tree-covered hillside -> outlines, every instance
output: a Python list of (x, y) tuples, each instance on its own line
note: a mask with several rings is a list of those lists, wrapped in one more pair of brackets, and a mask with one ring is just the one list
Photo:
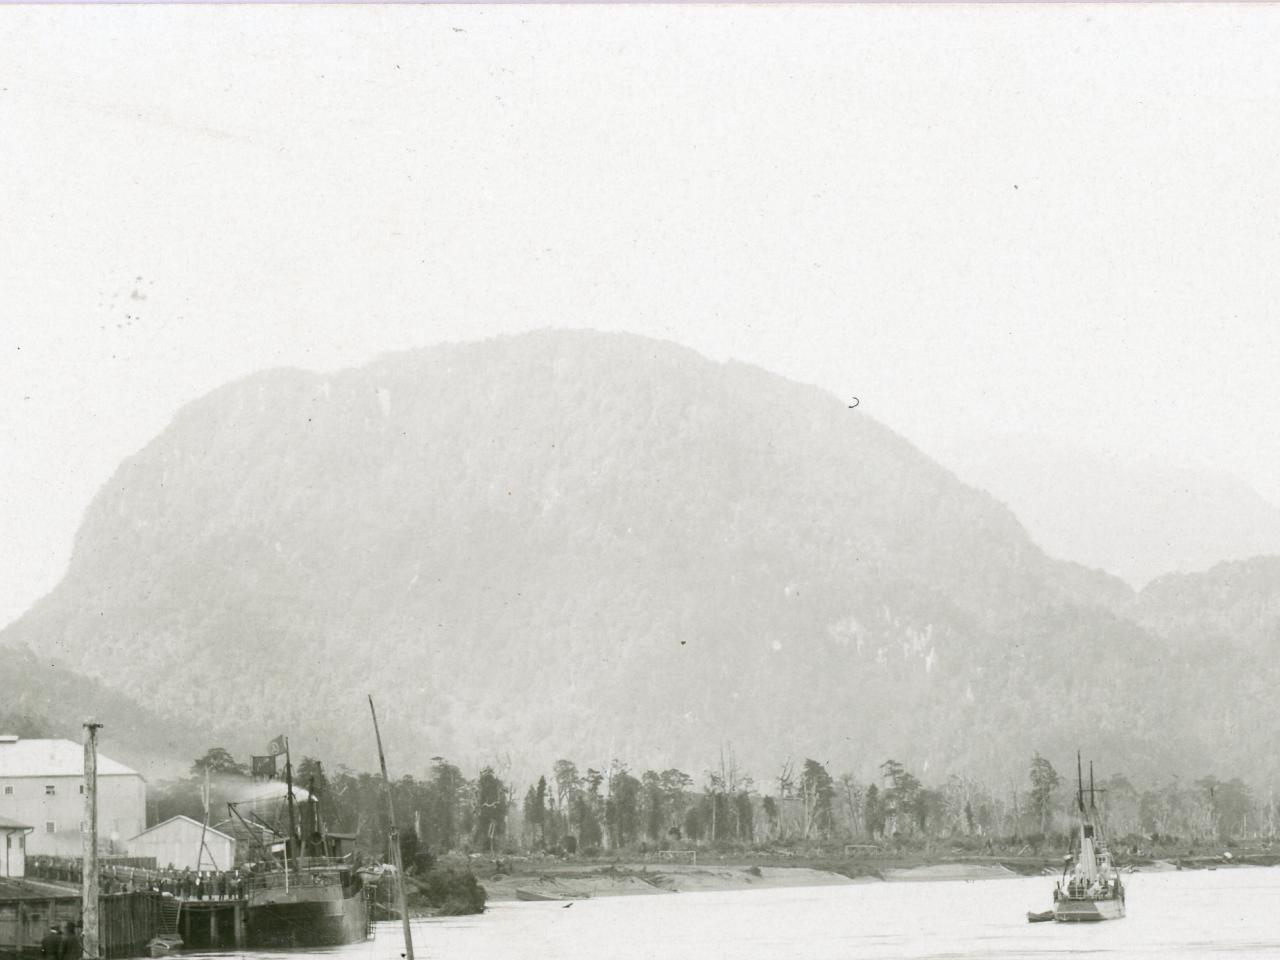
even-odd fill
[(209, 725), (183, 713), (179, 697), (167, 693), (162, 682), (155, 682), (150, 700), (156, 705), (154, 709), (131, 697), (22, 646), (0, 648), (0, 676), (3, 680), (3, 690), (0, 694), (0, 732), (25, 738), (63, 738), (81, 742), (84, 736), (83, 723), (91, 718), (103, 726), (98, 738), (105, 755), (133, 767), (146, 776), (171, 774), (197, 743), (210, 736)]
[(268, 371), (222, 388), (183, 409), (164, 433), (120, 467), (88, 511), (64, 582), (0, 637), (0, 641), (63, 650), (74, 666), (151, 703), (236, 730), (227, 745), (242, 751), (283, 730), (303, 749), (364, 766), (373, 752), (363, 693), (377, 693), (391, 751), (403, 769), (425, 770), (434, 754), (473, 764), (552, 756), (629, 757), (645, 767), (685, 766), (730, 742), (747, 768), (766, 770), (786, 757), (809, 756), (870, 776), (883, 756), (895, 756), (932, 777), (953, 769), (992, 777), (1019, 770), (1031, 753), (1085, 753), (1143, 777), (1166, 770), (1272, 766), (1257, 700), (1236, 703), (1224, 676), (1271, 682), (1271, 658), (1169, 641), (1151, 616), (1134, 619), (1135, 595), (1118, 580), (1043, 556), (1005, 507), (964, 484), (875, 420), (824, 392), (739, 364), (718, 364), (659, 340), (581, 332), (547, 332), (399, 354), (338, 374)]

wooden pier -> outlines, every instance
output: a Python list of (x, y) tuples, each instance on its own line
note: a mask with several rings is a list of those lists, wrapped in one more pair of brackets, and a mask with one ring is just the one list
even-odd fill
[[(100, 896), (98, 916), (100, 949), (103, 960), (149, 956), (148, 943), (157, 936), (180, 936), (188, 947), (217, 949), (244, 946), (247, 902), (243, 899), (183, 899), (148, 891)], [(0, 884), (0, 960), (35, 960), (41, 956), (40, 942), (51, 924), (62, 929), (67, 921), (81, 922), (81, 898), (73, 887), (66, 884), (6, 881)]]
[(181, 936), (186, 947), (212, 948), (239, 947), (244, 945), (246, 899), (219, 899), (209, 900), (187, 899), (176, 901), (179, 909), (176, 933)]
[[(69, 885), (22, 881), (7, 881), (0, 885), (0, 959), (24, 960), (41, 957), (40, 942), (51, 925), (62, 929), (68, 921), (81, 923), (81, 896)], [(148, 955), (148, 944), (163, 927), (167, 899), (152, 891), (104, 896), (99, 899), (98, 926), (100, 956), (107, 960)]]

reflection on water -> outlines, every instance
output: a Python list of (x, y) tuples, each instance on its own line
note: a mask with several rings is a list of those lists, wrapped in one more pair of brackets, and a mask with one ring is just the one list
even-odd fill
[[(415, 921), (413, 927), (418, 960), (511, 960), (516, 957), (534, 960), (654, 960), (790, 960), (866, 960), (961, 960), (965, 958), (1060, 958), (1098, 952), (1125, 960), (1226, 957), (1241, 960), (1280, 958), (1280, 868), (1239, 868), (1228, 870), (1134, 875), (1126, 879), (1129, 917), (1097, 925), (1027, 924), (1024, 913), (1050, 907), (1052, 878), (861, 885), (606, 898), (572, 903), (496, 903), (484, 916)], [(306, 952), (346, 960), (394, 960), (402, 954), (401, 925), (383, 923), (368, 943)], [(234, 951), (199, 956), (283, 959), (284, 952)]]

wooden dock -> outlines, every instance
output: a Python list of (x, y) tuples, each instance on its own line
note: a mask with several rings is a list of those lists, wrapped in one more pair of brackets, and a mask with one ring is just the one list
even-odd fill
[[(52, 925), (63, 929), (68, 921), (81, 923), (81, 896), (71, 885), (33, 881), (0, 881), (0, 958), (7, 960), (32, 960), (41, 956), (40, 941)], [(106, 960), (148, 955), (147, 945), (161, 927), (166, 899), (151, 890), (99, 897), (99, 939), (101, 956)]]
[(188, 899), (177, 901), (179, 909), (176, 932), (183, 940), (186, 948), (218, 948), (243, 946), (244, 940), (246, 899), (226, 899), (204, 900)]
[[(188, 947), (218, 948), (243, 946), (246, 906), (245, 899), (182, 899), (149, 891), (104, 895), (99, 898), (99, 942), (103, 960), (148, 956), (150, 940), (160, 935), (179, 935)], [(41, 956), (40, 941), (51, 925), (63, 929), (68, 921), (81, 923), (81, 898), (78, 890), (69, 884), (32, 880), (0, 880), (0, 960), (38, 960)]]

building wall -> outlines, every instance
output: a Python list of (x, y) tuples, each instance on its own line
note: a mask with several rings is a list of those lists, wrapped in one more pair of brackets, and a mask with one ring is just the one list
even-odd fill
[[(84, 818), (83, 776), (35, 777), (11, 777), (0, 778), (0, 816), (33, 826), (35, 830), (27, 837), (26, 854), (33, 855), (79, 856), (82, 851), (81, 828)], [(145, 782), (139, 774), (98, 775), (98, 827), (101, 846), (124, 850), (128, 840), (145, 829)]]
[(7, 830), (0, 828), (0, 877), (11, 878), (22, 878), (25, 874), (25, 831), (19, 830)]
[[(201, 824), (183, 818), (175, 818), (154, 827), (129, 841), (129, 855), (136, 857), (155, 857), (156, 866), (162, 869), (171, 866), (180, 869), (196, 869), (198, 861), (202, 870), (225, 870), (234, 867), (234, 841), (211, 831), (204, 836), (208, 850), (201, 863)], [(212, 866), (208, 858), (211, 854), (214, 860)]]

